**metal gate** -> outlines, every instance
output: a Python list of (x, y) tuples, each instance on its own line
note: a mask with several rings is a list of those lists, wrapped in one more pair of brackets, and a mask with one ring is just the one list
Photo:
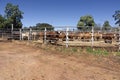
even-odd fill
[(0, 39), (3, 40), (11, 40), (12, 39), (19, 40), (20, 34), (19, 29), (12, 29), (14, 30), (10, 29), (0, 29)]

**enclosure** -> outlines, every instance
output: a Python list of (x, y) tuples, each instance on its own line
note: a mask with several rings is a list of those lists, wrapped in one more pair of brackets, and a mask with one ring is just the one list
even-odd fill
[(112, 28), (109, 30), (102, 30), (97, 28), (97, 29), (93, 27), (91, 29), (79, 30), (75, 27), (65, 26), (61, 26), (63, 27), (54, 27), (54, 30), (47, 28), (42, 29), (44, 30), (36, 30), (31, 28), (25, 29), (17, 29), (13, 28), (9, 29), (1, 29), (0, 31), (0, 35), (1, 39), (12, 40), (20, 40), (31, 41), (35, 41), (39, 43), (48, 44), (50, 44), (58, 46), (75, 47), (84, 47), (101, 48), (112, 48), (114, 52), (115, 51), (119, 51), (120, 47), (119, 46), (119, 31), (113, 28)]

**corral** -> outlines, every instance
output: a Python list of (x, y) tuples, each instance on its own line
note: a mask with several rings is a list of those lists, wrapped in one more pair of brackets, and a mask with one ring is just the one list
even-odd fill
[(46, 29), (42, 31), (40, 30), (35, 30), (31, 28), (29, 29), (16, 29), (2, 30), (0, 31), (0, 35), (1, 39), (5, 39), (10, 40), (10, 39), (19, 40), (34, 41), (40, 43), (46, 44), (50, 44), (58, 46), (75, 47), (85, 47), (100, 48), (104, 48), (108, 50), (107, 48), (113, 48), (109, 50), (111, 51), (119, 51), (119, 33), (117, 31), (111, 30), (106, 32), (106, 31), (97, 30), (93, 30), (92, 28), (92, 30), (80, 31), (76, 29), (69, 27), (71, 28), (67, 27), (65, 28), (61, 27), (63, 28), (57, 28), (54, 30), (48, 30), (45, 28)]

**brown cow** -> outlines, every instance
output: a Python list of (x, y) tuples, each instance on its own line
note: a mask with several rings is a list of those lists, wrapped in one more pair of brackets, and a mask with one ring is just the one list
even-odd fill
[(115, 34), (113, 33), (104, 33), (103, 35), (102, 33), (102, 38), (103, 38), (105, 43), (110, 43), (111, 44), (112, 43), (112, 39), (116, 38), (115, 37)]
[(45, 38), (46, 36), (46, 39), (49, 43), (50, 42), (53, 40), (57, 40), (59, 35), (57, 31), (46, 31), (46, 35), (45, 36), (45, 32), (43, 31), (39, 33), (39, 39), (41, 40), (45, 40)]
[(60, 41), (64, 41), (66, 38), (66, 33), (64, 31), (60, 31), (59, 33), (59, 37), (58, 35)]
[(47, 31), (46, 34), (46, 38), (47, 42), (54, 43), (56, 43), (59, 39), (58, 40), (59, 36), (59, 33), (56, 31)]
[(73, 32), (68, 32), (68, 37), (70, 41), (73, 41), (75, 38), (75, 33)]
[(42, 30), (41, 33), (40, 31), (38, 35), (40, 40), (43, 40), (44, 38), (44, 32)]
[(90, 41), (92, 37), (91, 33), (89, 32), (84, 32), (83, 37), (82, 36), (83, 41)]
[(115, 39), (118, 43), (119, 41), (119, 37), (120, 39), (119, 33), (115, 33)]
[(75, 39), (80, 40), (81, 40), (83, 36), (83, 32), (76, 32), (75, 35)]
[(95, 32), (94, 35), (94, 40), (99, 41), (101, 38), (102, 40), (102, 33)]
[(74, 35), (75, 39), (85, 41), (89, 41), (92, 37), (90, 32), (76, 32)]
[[(65, 41), (67, 36), (65, 31), (60, 31), (59, 34), (59, 40), (61, 41)], [(68, 39), (72, 41), (75, 39), (75, 33), (70, 31), (68, 33)]]

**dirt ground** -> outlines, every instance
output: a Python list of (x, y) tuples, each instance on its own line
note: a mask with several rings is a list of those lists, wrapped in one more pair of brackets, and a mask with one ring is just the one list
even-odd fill
[(73, 56), (64, 56), (64, 55), (51, 52), (45, 51), (41, 49), (24, 45), (22, 44), (18, 44), (11, 42), (0, 42), (0, 80), (120, 80), (120, 59), (116, 59), (115, 57), (101, 57), (90, 55), (84, 54), (80, 54), (82, 55), (77, 57)]

